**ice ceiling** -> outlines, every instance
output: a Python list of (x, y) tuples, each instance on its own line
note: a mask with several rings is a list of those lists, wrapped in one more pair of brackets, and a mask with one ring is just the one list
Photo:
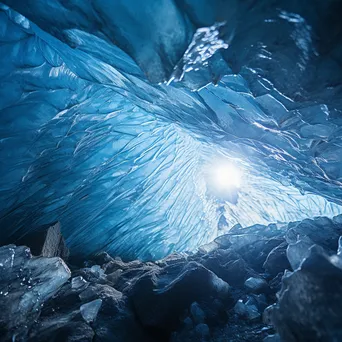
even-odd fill
[[(286, 222), (321, 215), (331, 216), (342, 212), (342, 27), (340, 17), (342, 6), (339, 0), (290, 0), (266, 1), (244, 0), (5, 0), (0, 6), (0, 223), (2, 243), (18, 237), (43, 224), (60, 219), (72, 253), (83, 255), (103, 249), (126, 257), (157, 258), (176, 250), (190, 250), (217, 237), (220, 212), (224, 210), (229, 227), (238, 222), (245, 226), (255, 223)], [(237, 202), (224, 202), (210, 193), (204, 170), (215, 167), (217, 160), (230, 160), (242, 173)]]

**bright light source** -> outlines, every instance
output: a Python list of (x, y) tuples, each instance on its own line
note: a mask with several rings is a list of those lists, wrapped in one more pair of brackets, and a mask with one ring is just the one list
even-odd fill
[(227, 190), (235, 188), (240, 188), (241, 184), (241, 171), (235, 166), (231, 164), (226, 163), (224, 164), (218, 165), (214, 165), (212, 171), (211, 170), (212, 176), (212, 183), (213, 181), (215, 187), (224, 190), (222, 189), (227, 189)]
[(228, 160), (216, 159), (213, 163), (207, 166), (205, 170), (207, 187), (208, 194), (213, 196), (218, 200), (223, 202), (227, 201), (233, 204), (237, 203), (239, 196), (239, 191), (242, 184), (242, 180), (243, 172), (235, 165)]

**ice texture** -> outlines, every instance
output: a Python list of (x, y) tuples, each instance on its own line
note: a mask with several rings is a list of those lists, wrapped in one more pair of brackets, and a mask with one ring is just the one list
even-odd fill
[(99, 311), (102, 305), (102, 301), (101, 299), (97, 299), (95, 300), (85, 304), (81, 305), (80, 310), (82, 316), (87, 323), (93, 322), (96, 318)]
[(244, 174), (237, 204), (224, 203), (228, 229), (237, 223), (247, 226), (257, 223), (286, 222), (317, 216), (332, 216), (341, 213), (342, 185), (341, 163), (342, 53), (341, 4), (337, 1), (294, 1), (181, 0), (173, 1), (97, 0), (93, 2), (52, 0), (4, 0), (0, 7), (0, 211), (1, 242), (10, 241), (43, 224), (60, 220), (66, 241), (73, 254), (87, 255), (104, 249), (127, 258), (160, 258), (174, 251), (192, 250), (211, 241), (219, 234), (217, 199), (209, 195), (203, 170), (218, 158), (228, 158), (238, 165)]
[(28, 330), (40, 313), (42, 304), (54, 295), (70, 277), (70, 271), (63, 261), (63, 260), (57, 257), (52, 258), (38, 257), (31, 257), (30, 249), (24, 246), (7, 245), (0, 248), (0, 324), (2, 328), (13, 336), (13, 340), (20, 340), (26, 336)]

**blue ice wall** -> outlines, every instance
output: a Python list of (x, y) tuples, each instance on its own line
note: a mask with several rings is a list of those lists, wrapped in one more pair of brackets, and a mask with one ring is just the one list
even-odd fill
[(338, 16), (339, 2), (297, 1), (209, 1), (92, 1), (27, 1), (7, 0), (0, 10), (0, 205), (1, 239), (6, 241), (24, 234), (42, 224), (60, 219), (69, 246), (74, 254), (88, 254), (103, 249), (128, 257), (157, 258), (176, 250), (188, 250), (210, 241), (218, 234), (218, 199), (209, 195), (203, 170), (218, 157), (233, 160), (243, 171), (243, 181), (237, 204), (224, 203), (229, 227), (238, 222), (247, 226), (255, 223), (284, 222), (320, 215), (332, 216), (340, 212), (342, 193), (341, 181), (342, 37)]

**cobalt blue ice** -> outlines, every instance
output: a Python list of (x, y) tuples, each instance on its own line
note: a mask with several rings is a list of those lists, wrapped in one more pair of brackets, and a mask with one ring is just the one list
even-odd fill
[[(339, 1), (305, 0), (262, 1), (216, 0), (69, 0), (1, 0), (0, 7), (0, 223), (2, 243), (18, 237), (40, 225), (60, 220), (68, 246), (73, 254), (82, 256), (103, 250), (129, 258), (156, 259), (175, 251), (191, 251), (208, 242), (237, 223), (247, 227), (253, 224), (283, 223), (319, 216), (331, 217), (342, 212), (342, 32), (338, 29), (342, 7)], [(224, 229), (220, 223), (223, 212), (226, 220)]]

